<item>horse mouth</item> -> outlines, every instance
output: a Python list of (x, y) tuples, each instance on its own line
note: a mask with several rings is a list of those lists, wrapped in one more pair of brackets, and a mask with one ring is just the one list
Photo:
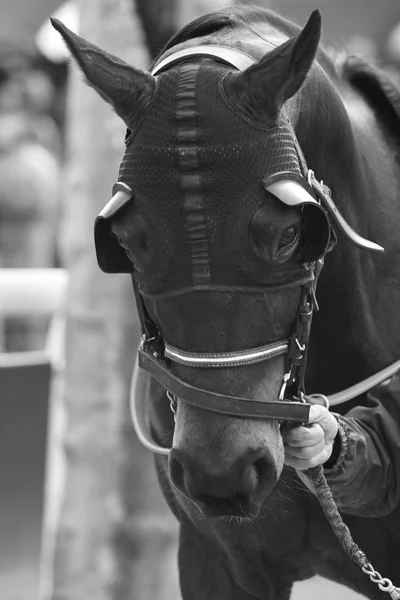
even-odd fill
[(208, 498), (206, 502), (196, 503), (200, 512), (202, 517), (208, 519), (213, 519), (225, 521), (231, 521), (242, 522), (253, 521), (258, 515), (260, 511), (260, 504), (234, 498), (232, 499), (216, 499), (211, 502)]

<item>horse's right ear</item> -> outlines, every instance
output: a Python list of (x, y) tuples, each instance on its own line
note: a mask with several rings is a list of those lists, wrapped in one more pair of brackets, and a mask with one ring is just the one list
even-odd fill
[(52, 25), (62, 36), (68, 48), (84, 74), (88, 84), (94, 88), (104, 100), (111, 104), (118, 115), (129, 125), (137, 112), (149, 102), (154, 92), (155, 78), (151, 75), (134, 68), (123, 61), (107, 53), (71, 31), (58, 19), (51, 18)]
[(226, 77), (224, 85), (225, 91), (232, 102), (250, 118), (259, 121), (273, 122), (277, 118), (284, 103), (297, 92), (303, 83), (310, 69), (316, 54), (321, 34), (321, 15), (318, 10), (314, 10), (304, 28), (297, 35), (270, 51), (257, 63), (239, 73), (233, 73)]

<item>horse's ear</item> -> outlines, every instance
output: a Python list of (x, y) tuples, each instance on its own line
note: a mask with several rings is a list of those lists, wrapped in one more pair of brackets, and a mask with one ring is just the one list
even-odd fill
[(53, 26), (62, 36), (68, 48), (84, 74), (88, 84), (94, 88), (104, 100), (111, 104), (118, 115), (129, 125), (137, 112), (148, 103), (154, 92), (155, 80), (153, 76), (134, 68), (123, 61), (107, 53), (71, 31), (61, 22), (57, 19), (52, 18), (51, 22)]
[(310, 69), (316, 54), (321, 34), (321, 15), (319, 10), (314, 10), (303, 30), (297, 35), (265, 55), (259, 62), (240, 73), (232, 74), (225, 79), (225, 91), (230, 98), (240, 109), (245, 111), (251, 118), (269, 120), (276, 120), (285, 101), (294, 95), (302, 85)]

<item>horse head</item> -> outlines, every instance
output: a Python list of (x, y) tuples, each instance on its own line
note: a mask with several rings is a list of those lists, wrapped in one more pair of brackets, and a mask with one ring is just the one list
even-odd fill
[[(328, 210), (322, 210), (305, 176), (304, 161), (293, 131), (299, 117), (299, 95), (314, 62), (320, 38), (320, 14), (315, 10), (304, 29), (237, 71), (225, 59), (193, 55), (171, 63), (153, 75), (133, 68), (67, 30), (61, 23), (54, 21), (90, 85), (111, 105), (127, 125), (126, 149), (112, 203), (103, 212), (96, 231), (99, 264), (107, 272), (132, 272), (141, 309), (162, 342), (161, 353), (168, 349), (167, 362), (171, 375), (191, 388), (263, 402), (273, 402), (283, 398), (282, 383), (286, 370), (285, 353), (272, 350), (291, 337), (306, 283), (313, 282), (316, 262), (333, 246)], [(167, 467), (177, 498), (190, 511), (194, 506), (206, 516), (256, 516), (281, 475), (284, 464), (284, 452), (279, 419), (257, 419), (205, 410), (178, 396), (172, 447)], [(238, 360), (233, 370), (226, 361), (266, 346), (266, 360)], [(206, 363), (201, 369), (196, 363), (204, 359)], [(210, 357), (220, 360), (219, 366)]]

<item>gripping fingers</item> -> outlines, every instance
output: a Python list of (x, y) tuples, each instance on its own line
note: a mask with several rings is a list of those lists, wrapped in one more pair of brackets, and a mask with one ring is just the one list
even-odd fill
[(288, 432), (285, 436), (285, 442), (292, 447), (298, 447), (313, 446), (325, 438), (324, 430), (322, 428), (319, 424), (312, 424), (306, 427), (301, 425), (290, 430)]
[(285, 443), (285, 447), (286, 455), (294, 458), (305, 459), (309, 459), (323, 451), (325, 447), (325, 441), (326, 440), (322, 439), (315, 444), (307, 446), (292, 446), (289, 444)]
[(315, 454), (309, 457), (305, 458), (299, 458), (286, 454), (285, 459), (285, 464), (294, 468), (299, 471), (307, 470), (314, 467), (322, 464), (328, 460), (332, 452), (332, 445), (330, 446), (325, 446), (322, 451)]
[(335, 418), (325, 407), (318, 405), (313, 405), (310, 410), (310, 414), (309, 425), (306, 427), (301, 425), (290, 430), (283, 434), (285, 450), (285, 463), (299, 470), (305, 470), (316, 466), (322, 464), (328, 460), (332, 452), (333, 444), (338, 428), (337, 422)]

